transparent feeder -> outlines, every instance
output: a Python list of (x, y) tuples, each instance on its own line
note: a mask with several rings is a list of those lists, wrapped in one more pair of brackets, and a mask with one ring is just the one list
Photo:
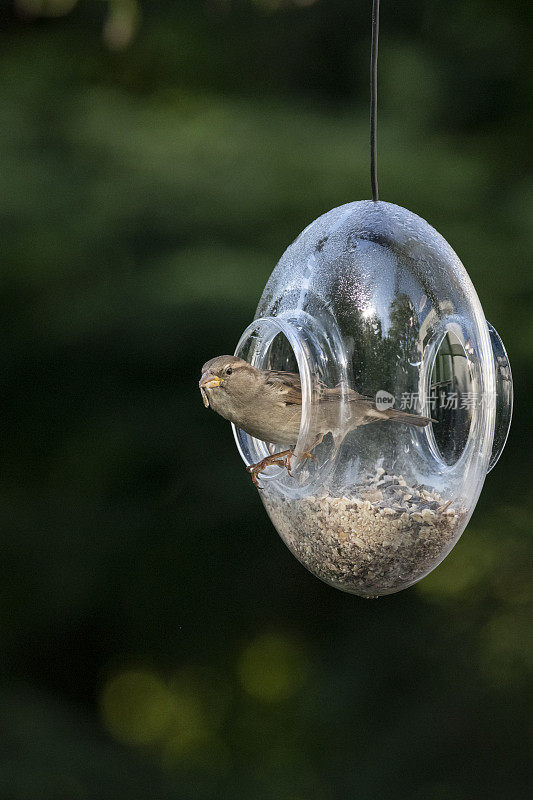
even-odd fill
[[(494, 466), (505, 444), (512, 414), (512, 380), (508, 358), (498, 334), (487, 321), (468, 273), (450, 246), (427, 222), (403, 208), (385, 202), (361, 201), (335, 208), (310, 224), (286, 250), (266, 285), (253, 321), (240, 338), (235, 354), (259, 368), (299, 372), (302, 389), (301, 425), (291, 471), (274, 465), (261, 475), (261, 497), (269, 516), (289, 549), (314, 575), (341, 590), (369, 597), (393, 593), (417, 582), (441, 562), (460, 537), (474, 509), (487, 472)], [(432, 418), (433, 422), (420, 428), (390, 420), (350, 428), (349, 395), (351, 389), (371, 398), (378, 408), (389, 407)], [(339, 388), (337, 435), (327, 434), (313, 452), (317, 460), (301, 457), (314, 446), (318, 401), (317, 384)], [(268, 444), (234, 427), (238, 448), (247, 466), (269, 455)]]

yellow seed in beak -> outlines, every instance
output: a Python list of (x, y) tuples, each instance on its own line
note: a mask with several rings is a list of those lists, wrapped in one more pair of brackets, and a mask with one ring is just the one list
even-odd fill
[(223, 382), (222, 379), (217, 376), (212, 375), (209, 371), (203, 374), (199, 383), (199, 387), (202, 389), (208, 389), (217, 388)]

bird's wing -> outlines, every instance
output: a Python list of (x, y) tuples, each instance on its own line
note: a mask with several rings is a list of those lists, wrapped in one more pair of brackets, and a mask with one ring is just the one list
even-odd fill
[(302, 393), (300, 377), (297, 373), (272, 370), (266, 373), (265, 385), (277, 392), (279, 398), (279, 402), (285, 405), (302, 405)]
[[(266, 373), (266, 385), (277, 391), (279, 395), (279, 401), (285, 405), (302, 405), (302, 388), (299, 374), (289, 372), (272, 370)], [(338, 402), (343, 394), (343, 387), (339, 385), (333, 388), (329, 387), (316, 378), (313, 383), (313, 391), (316, 395), (319, 403)], [(373, 402), (372, 398), (361, 395), (348, 387), (344, 387), (344, 398), (346, 402), (365, 401)]]
[(326, 402), (339, 401), (342, 395), (345, 402), (360, 402), (365, 401), (373, 403), (375, 401), (372, 397), (361, 395), (356, 391), (347, 386), (338, 385), (333, 388), (328, 387), (321, 383), (319, 386), (319, 401)]

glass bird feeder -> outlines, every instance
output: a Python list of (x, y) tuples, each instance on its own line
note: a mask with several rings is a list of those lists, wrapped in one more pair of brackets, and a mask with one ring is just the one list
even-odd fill
[[(263, 503), (281, 537), (297, 558), (316, 576), (341, 590), (368, 597), (394, 593), (418, 581), (442, 561), (461, 535), (473, 511), (487, 473), (497, 461), (506, 441), (512, 413), (512, 380), (508, 358), (498, 334), (485, 320), (481, 304), (466, 270), (448, 243), (426, 221), (405, 209), (387, 202), (358, 201), (333, 209), (310, 224), (287, 249), (267, 283), (252, 323), (243, 334), (234, 353), (259, 368), (299, 372), (303, 399), (300, 431), (291, 470), (271, 466), (261, 477)], [(350, 423), (350, 391), (373, 398), (377, 408), (390, 407), (434, 419), (424, 428), (389, 420), (353, 427)], [(301, 457), (313, 447), (320, 400), (316, 388), (319, 383), (339, 389), (334, 430), (312, 451), (317, 460)], [(269, 454), (267, 444), (234, 427), (237, 444), (246, 465), (256, 463)]]

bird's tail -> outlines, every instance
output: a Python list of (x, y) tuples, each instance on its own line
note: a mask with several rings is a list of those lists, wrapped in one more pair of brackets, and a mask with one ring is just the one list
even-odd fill
[(388, 419), (391, 419), (397, 422), (420, 427), (425, 427), (431, 422), (436, 422), (436, 420), (423, 416), (409, 413), (391, 408), (384, 412), (384, 413)]

